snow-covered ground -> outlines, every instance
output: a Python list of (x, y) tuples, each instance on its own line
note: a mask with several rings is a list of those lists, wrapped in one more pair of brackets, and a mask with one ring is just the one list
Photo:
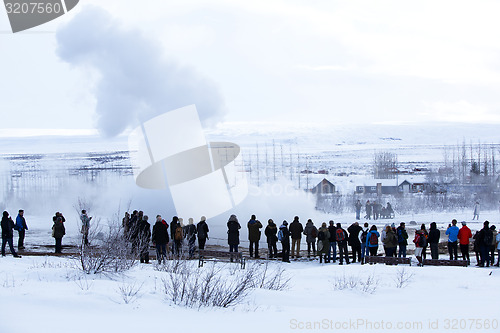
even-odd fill
[[(25, 257), (18, 259), (8, 256), (0, 260), (0, 291), (3, 307), (0, 331), (17, 333), (48, 332), (141, 332), (158, 330), (200, 332), (271, 332), (320, 331), (365, 332), (389, 331), (402, 332), (454, 331), (463, 332), (498, 332), (498, 312), (496, 307), (500, 280), (500, 270), (483, 268), (394, 266), (353, 264), (346, 266), (331, 264), (321, 265), (317, 262), (270, 263), (270, 267), (281, 266), (285, 268), (285, 275), (290, 278), (289, 288), (283, 291), (254, 289), (242, 303), (230, 308), (186, 308), (175, 305), (166, 297), (163, 282), (169, 274), (154, 269), (154, 264), (140, 264), (124, 274), (114, 275), (85, 275), (78, 269), (76, 260), (53, 257)], [(235, 265), (218, 263), (224, 267), (220, 274), (230, 274)], [(201, 268), (194, 267), (193, 271), (210, 270), (210, 263)], [(123, 290), (138, 294), (123, 299)], [(341, 289), (344, 281), (353, 287)], [(409, 279), (400, 289), (400, 281)]]

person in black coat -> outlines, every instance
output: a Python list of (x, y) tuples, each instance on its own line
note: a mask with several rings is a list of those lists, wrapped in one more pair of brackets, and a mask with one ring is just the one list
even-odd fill
[(135, 255), (136, 254), (141, 251), (139, 249), (140, 244), (139, 233), (139, 228), (143, 218), (143, 212), (134, 211), (131, 220), (129, 232), (129, 240), (132, 244), (132, 251)]
[(149, 263), (149, 249), (151, 238), (151, 230), (147, 215), (144, 215), (140, 221), (138, 227), (138, 237), (140, 256), (140, 263)]
[(480, 258), (479, 267), (485, 267), (483, 266), (489, 267), (490, 260), (489, 255), (489, 251), (491, 244), (493, 240), (493, 233), (489, 226), (489, 221), (485, 221), (482, 228), (477, 235), (477, 239), (479, 247), (480, 253)]
[(237, 215), (231, 215), (227, 223), (228, 232), (227, 230), (228, 238), (228, 244), (230, 248), (229, 251), (232, 252), (238, 252), (238, 246), (240, 242), (239, 237), (239, 229), (241, 229), (241, 225), (240, 225), (236, 216)]
[(197, 225), (198, 242), (199, 246), (199, 250), (204, 250), (207, 238), (208, 239), (209, 239), (208, 235), (209, 231), (208, 225), (207, 225), (205, 216), (202, 216), (199, 223)]
[(134, 210), (128, 221), (127, 232), (126, 231), (126, 236), (131, 242), (132, 235), (136, 229), (137, 227), (138, 211), (136, 210)]
[(16, 252), (13, 245), (13, 235), (14, 223), (12, 219), (10, 217), (8, 212), (4, 210), (1, 222), (2, 238), (2, 245), (1, 252), (2, 256), (5, 256), (5, 248), (7, 243), (9, 244), (10, 250), (14, 257), (20, 257)]
[(440, 236), (440, 232), (437, 228), (437, 226), (436, 222), (431, 222), (427, 240), (429, 244), (431, 252), (431, 258), (434, 259), (439, 259), (438, 245), (439, 243)]
[(290, 256), (290, 236), (291, 234), (287, 227), (288, 223), (285, 219), (279, 229), (278, 239), (280, 239), (282, 246), (282, 261), (285, 262), (290, 262), (289, 258)]
[(300, 255), (300, 246), (302, 234), (304, 230), (303, 226), (299, 221), (299, 217), (295, 215), (293, 222), (290, 224), (289, 231), (287, 227), (287, 230), (290, 232), (292, 241), (291, 248), (292, 254), (291, 252), (292, 259), (294, 256), (298, 258)]
[(328, 261), (332, 262), (336, 262), (336, 257), (337, 253), (336, 249), (337, 245), (336, 240), (336, 227), (333, 220), (330, 220), (329, 223), (328, 230), (330, 235), (329, 240), (329, 248), (327, 256), (328, 256)]
[(52, 227), (52, 236), (54, 237), (55, 241), (55, 253), (62, 253), (62, 238), (64, 237), (65, 233), (65, 229), (62, 217), (57, 215), (53, 217), (55, 218), (54, 223)]
[(173, 216), (172, 220), (170, 224), (170, 234), (172, 246), (171, 250), (173, 254), (179, 255), (182, 247), (182, 240), (179, 240), (175, 238), (175, 234), (178, 227), (182, 227), (177, 216)]
[(360, 227), (358, 222), (354, 222), (351, 226), (349, 226), (347, 230), (349, 233), (348, 242), (350, 246), (351, 246), (353, 259), (352, 260), (353, 263), (356, 262), (356, 253), (358, 256), (358, 261), (361, 262), (361, 245), (359, 237), (359, 234), (362, 230), (362, 228)]
[(268, 224), (265, 229), (265, 234), (267, 239), (268, 247), (268, 257), (271, 258), (276, 258), (277, 256), (277, 247), (276, 245), (278, 240), (277, 235), (278, 230), (276, 225), (273, 221), (272, 219), (268, 219)]
[(346, 264), (350, 264), (348, 254), (347, 242), (348, 236), (347, 232), (341, 227), (341, 223), (337, 223), (336, 238), (337, 244), (339, 248), (340, 263), (338, 264), (343, 265), (343, 260), (345, 256), (345, 258)]
[(185, 228), (185, 233), (188, 243), (189, 258), (193, 258), (196, 247), (195, 246), (197, 230), (196, 225), (195, 227), (193, 218), (189, 218), (188, 220), (188, 224)]
[(163, 219), (162, 219), (161, 215), (157, 215), (156, 222), (152, 230), (152, 241), (156, 248), (156, 256), (158, 264), (162, 264), (160, 263), (166, 259), (167, 252), (166, 254), (167, 245), (169, 241), (169, 236), (168, 223)]

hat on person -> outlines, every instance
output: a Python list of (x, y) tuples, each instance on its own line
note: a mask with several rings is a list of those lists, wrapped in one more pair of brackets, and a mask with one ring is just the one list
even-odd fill
[(461, 222), (462, 225), (466, 225), (466, 222), (464, 221)]

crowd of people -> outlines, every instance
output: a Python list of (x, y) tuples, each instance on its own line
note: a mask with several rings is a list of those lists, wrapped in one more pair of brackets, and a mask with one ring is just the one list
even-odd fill
[[(310, 218), (303, 227), (297, 215), (290, 224), (284, 220), (280, 227), (270, 218), (264, 232), (268, 246), (268, 258), (277, 258), (277, 243), (281, 242), (282, 251), (281, 256), (283, 261), (290, 262), (290, 258), (300, 258), (300, 246), (303, 236), (305, 236), (308, 258), (319, 256), (320, 263), (326, 263), (339, 261), (340, 265), (353, 263), (357, 261), (364, 265), (366, 256), (376, 256), (381, 244), (386, 257), (406, 257), (409, 238), (405, 223), (401, 222), (397, 229), (394, 223), (385, 225), (380, 232), (375, 224), (370, 227), (367, 222), (360, 226), (358, 222), (354, 222), (345, 230), (342, 225), (331, 220), (328, 224), (324, 221), (318, 229)], [(462, 222), (462, 228), (458, 228), (455, 218), (445, 232), (450, 260), (458, 260), (458, 244), (463, 258), (470, 264), (469, 249), (469, 243), (472, 238), (477, 261), (479, 267), (494, 265), (495, 251), (500, 252), (500, 234), (496, 232), (496, 227), (485, 220), (483, 228), (473, 236), (471, 230), (467, 227), (466, 222)], [(437, 227), (436, 222), (431, 222), (428, 231), (426, 225), (422, 224), (420, 229), (416, 229), (412, 241), (415, 246), (415, 256), (421, 266), (426, 258), (427, 248), (430, 247), (431, 259), (439, 259), (440, 231)], [(250, 257), (259, 258), (258, 247), (262, 225), (253, 214), (247, 224), (250, 244), (249, 250)], [(238, 252), (240, 225), (236, 216), (232, 214), (227, 223), (229, 252)], [(348, 247), (350, 247), (352, 260), (350, 260)], [(495, 266), (499, 265), (500, 256)]]
[[(268, 249), (268, 258), (281, 258), (285, 263), (300, 256), (302, 237), (307, 245), (307, 258), (318, 256), (321, 263), (339, 262), (340, 265), (358, 262), (364, 265), (366, 256), (377, 256), (380, 244), (386, 257), (406, 257), (409, 238), (405, 223), (401, 222), (397, 228), (395, 224), (387, 224), (379, 231), (376, 225), (369, 225), (366, 221), (362, 226), (356, 221), (344, 230), (341, 224), (331, 220), (316, 227), (310, 218), (304, 226), (296, 215), (291, 223), (284, 221), (279, 226), (270, 218), (265, 227), (253, 214), (247, 223), (250, 258), (259, 258), (259, 244), (263, 227)], [(158, 214), (152, 229), (148, 216), (141, 211), (134, 210), (132, 214), (126, 213), (122, 220), (122, 225), (125, 239), (131, 243), (133, 251), (139, 254), (140, 263), (149, 263), (149, 251), (151, 242), (156, 249), (156, 256), (159, 264), (170, 255), (180, 255), (183, 251), (184, 245), (187, 245), (187, 255), (191, 258), (195, 255), (196, 249), (204, 250), (206, 242), (209, 238), (209, 228), (204, 215), (196, 225), (193, 218), (189, 218), (186, 226), (181, 218), (174, 216), (169, 223)], [(483, 228), (473, 235), (466, 222), (461, 222), (462, 228), (457, 227), (457, 220), (453, 219), (446, 230), (448, 254), (450, 260), (458, 260), (459, 247), (462, 259), (470, 263), (469, 247), (471, 240), (479, 267), (499, 266), (500, 256), (500, 234), (496, 230), (495, 224), (490, 226), (488, 221), (483, 222)], [(441, 234), (435, 222), (431, 222), (428, 231), (424, 223), (416, 230), (412, 241), (415, 246), (415, 256), (422, 266), (429, 246), (431, 259), (438, 259)], [(14, 257), (21, 257), (14, 249), (13, 240), (14, 229), (18, 231), (18, 250), (24, 249), (25, 232), (28, 228), (23, 210), (19, 210), (15, 223), (7, 211), (3, 212), (1, 223), (2, 235), (2, 256), (4, 256), (7, 243)], [(241, 226), (236, 215), (231, 215), (227, 223), (227, 240), (230, 252), (239, 252)], [(52, 236), (55, 240), (55, 253), (62, 253), (62, 239), (66, 232), (64, 225), (65, 219), (62, 213), (56, 212), (53, 217)], [(92, 218), (88, 216), (86, 210), (82, 210), (80, 215), (82, 239), (82, 244), (88, 247), (90, 225)], [(278, 253), (277, 243), (281, 243), (281, 253)], [(498, 259), (495, 265), (495, 251)]]
[(183, 252), (183, 243), (187, 241), (188, 255), (191, 259), (194, 256), (196, 248), (196, 240), (199, 249), (204, 250), (206, 241), (209, 239), (209, 229), (204, 216), (201, 217), (199, 222), (195, 225), (193, 217), (188, 219), (188, 224), (184, 225), (182, 218), (174, 216), (170, 224), (159, 215), (157, 215), (155, 223), (151, 229), (148, 216), (141, 211), (134, 210), (132, 214), (126, 212), (122, 221), (122, 225), (126, 239), (132, 243), (132, 249), (139, 253), (141, 263), (149, 263), (149, 249), (151, 241), (156, 249), (156, 257), (159, 263), (165, 260), (170, 253), (178, 256)]

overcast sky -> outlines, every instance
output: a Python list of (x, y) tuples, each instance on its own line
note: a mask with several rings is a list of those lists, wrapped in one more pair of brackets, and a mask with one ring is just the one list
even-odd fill
[(268, 121), (357, 123), (438, 121), (500, 123), (500, 1), (326, 1), (148, 0), (81, 0), (77, 7), (61, 18), (23, 33), (12, 34), (5, 11), (0, 9), (0, 108), (2, 116), (0, 128), (97, 128), (111, 136), (134, 126), (134, 122), (185, 104), (195, 103), (207, 124), (212, 125), (220, 121)]

